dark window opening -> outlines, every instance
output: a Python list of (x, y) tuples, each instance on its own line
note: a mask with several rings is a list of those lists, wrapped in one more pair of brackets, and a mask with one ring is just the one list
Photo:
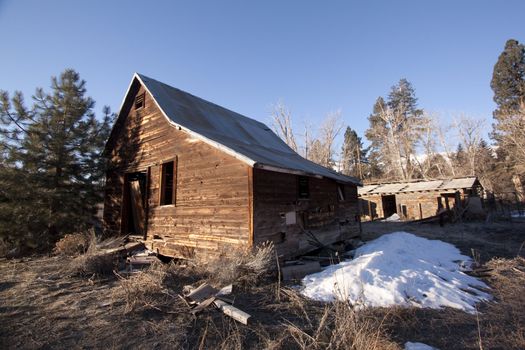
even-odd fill
[(145, 105), (145, 93), (143, 93), (139, 95), (138, 94), (135, 100), (135, 109), (137, 110), (143, 108)]
[(346, 197), (345, 196), (345, 186), (341, 184), (338, 184), (337, 188), (338, 192), (338, 195), (339, 201), (345, 201)]
[(170, 205), (175, 204), (176, 178), (176, 161), (171, 161), (161, 164), (161, 191), (160, 205)]
[(301, 199), (307, 199), (310, 197), (309, 184), (309, 178), (305, 176), (299, 176), (298, 179), (298, 198)]

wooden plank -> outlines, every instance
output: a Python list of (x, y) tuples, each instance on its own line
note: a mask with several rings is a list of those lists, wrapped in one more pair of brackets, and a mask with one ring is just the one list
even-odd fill
[(192, 290), (186, 297), (198, 303), (200, 303), (213, 296), (218, 293), (219, 290), (218, 290), (206, 283), (203, 283), (198, 287)]
[(243, 323), (244, 325), (248, 325), (248, 322), (251, 316), (247, 313), (229, 304), (222, 300), (215, 299), (214, 304), (225, 314), (231, 317), (237, 321)]

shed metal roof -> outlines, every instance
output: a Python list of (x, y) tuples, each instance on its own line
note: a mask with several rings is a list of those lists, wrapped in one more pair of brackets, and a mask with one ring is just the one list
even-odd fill
[(455, 189), (464, 189), (471, 188), (479, 184), (479, 183), (476, 177), (467, 177), (465, 178), (459, 178), (444, 180), (420, 181), (401, 183), (390, 183), (371, 185), (367, 185), (358, 189), (358, 194), (361, 195), (384, 194), (389, 194), (424, 191), (443, 191)]
[(137, 79), (151, 95), (159, 108), (170, 123), (182, 129), (205, 142), (224, 151), (254, 167), (276, 171), (280, 171), (329, 178), (341, 182), (361, 185), (360, 181), (356, 178), (344, 175), (305, 159), (294, 151), (266, 125), (220, 106), (158, 81), (140, 74), (135, 73), (130, 86)]

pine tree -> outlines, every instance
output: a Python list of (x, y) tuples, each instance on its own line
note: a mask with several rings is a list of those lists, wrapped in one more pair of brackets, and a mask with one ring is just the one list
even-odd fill
[(384, 135), (388, 132), (386, 122), (381, 116), (387, 108), (385, 101), (382, 97), (378, 97), (374, 104), (372, 113), (368, 116), (369, 126), (365, 133), (365, 137), (370, 141), (368, 160), (371, 164), (375, 164), (375, 169), (380, 171), (369, 175), (373, 178), (381, 176), (385, 167), (388, 167), (389, 163), (388, 157), (382, 152), (385, 146), (385, 140)]
[(391, 88), (387, 103), (381, 97), (377, 99), (373, 109), (373, 113), (368, 117), (370, 126), (365, 135), (371, 143), (370, 161), (382, 167), (385, 179), (405, 180), (412, 179), (416, 174), (416, 170), (412, 163), (415, 156), (416, 145), (423, 131), (424, 122), (423, 111), (417, 108), (417, 100), (414, 89), (406, 79), (402, 79)]
[(347, 126), (344, 136), (341, 157), (341, 168), (343, 174), (361, 178), (363, 178), (362, 163), (365, 159), (366, 155), (366, 150), (363, 150), (363, 146), (361, 138), (357, 135), (356, 131)]
[(494, 101), (498, 107), (494, 114), (495, 119), (500, 119), (504, 113), (511, 111), (515, 111), (519, 108), (521, 103), (525, 103), (525, 46), (515, 40), (511, 39), (506, 42), (504, 50), (500, 55), (497, 62), (494, 67), (491, 83), (491, 87), (494, 92)]
[(95, 205), (101, 201), (105, 163), (101, 153), (110, 130), (112, 116), (108, 108), (104, 107), (104, 116), (100, 122), (93, 113), (94, 101), (86, 95), (85, 81), (81, 80), (77, 72), (70, 70), (66, 70), (57, 78), (53, 76), (50, 94), (37, 88), (32, 109), (25, 108), (22, 93), (16, 93), (10, 101), (7, 92), (2, 92), (0, 103), (0, 119), (2, 136), (0, 149), (4, 150), (0, 172), (0, 181), (4, 190), (0, 193), (0, 204), (4, 212), (0, 216), (0, 236), (8, 237), (13, 240), (23, 241), (32, 246), (43, 246), (54, 241), (64, 234), (85, 228), (90, 222), (96, 210)]
[(495, 140), (499, 161), (504, 163), (497, 168), (506, 168), (506, 173), (511, 172), (506, 178), (507, 183), (506, 188), (514, 187), (515, 191), (520, 194), (521, 200), (525, 200), (524, 176), (525, 168), (525, 46), (517, 41), (512, 39), (506, 42), (505, 47), (494, 67), (491, 87), (494, 92), (494, 99), (498, 108), (492, 113), (495, 120), (491, 137)]
[(414, 117), (418, 117), (422, 115), (422, 110), (417, 108), (417, 99), (415, 96), (415, 91), (410, 82), (403, 78), (396, 85), (392, 86), (391, 90), (388, 97), (388, 107), (392, 109), (395, 112), (401, 113), (406, 118)]

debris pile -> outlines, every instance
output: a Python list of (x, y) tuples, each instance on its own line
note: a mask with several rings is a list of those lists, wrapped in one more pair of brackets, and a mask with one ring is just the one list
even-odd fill
[(225, 314), (231, 317), (237, 321), (247, 325), (251, 316), (247, 313), (233, 306), (234, 301), (226, 296), (231, 295), (233, 287), (231, 284), (226, 286), (221, 289), (217, 289), (206, 283), (202, 283), (199, 287), (195, 288), (191, 286), (185, 286), (183, 289), (183, 295), (179, 295), (189, 307), (192, 314), (195, 315), (201, 311), (211, 306), (215, 306)]

